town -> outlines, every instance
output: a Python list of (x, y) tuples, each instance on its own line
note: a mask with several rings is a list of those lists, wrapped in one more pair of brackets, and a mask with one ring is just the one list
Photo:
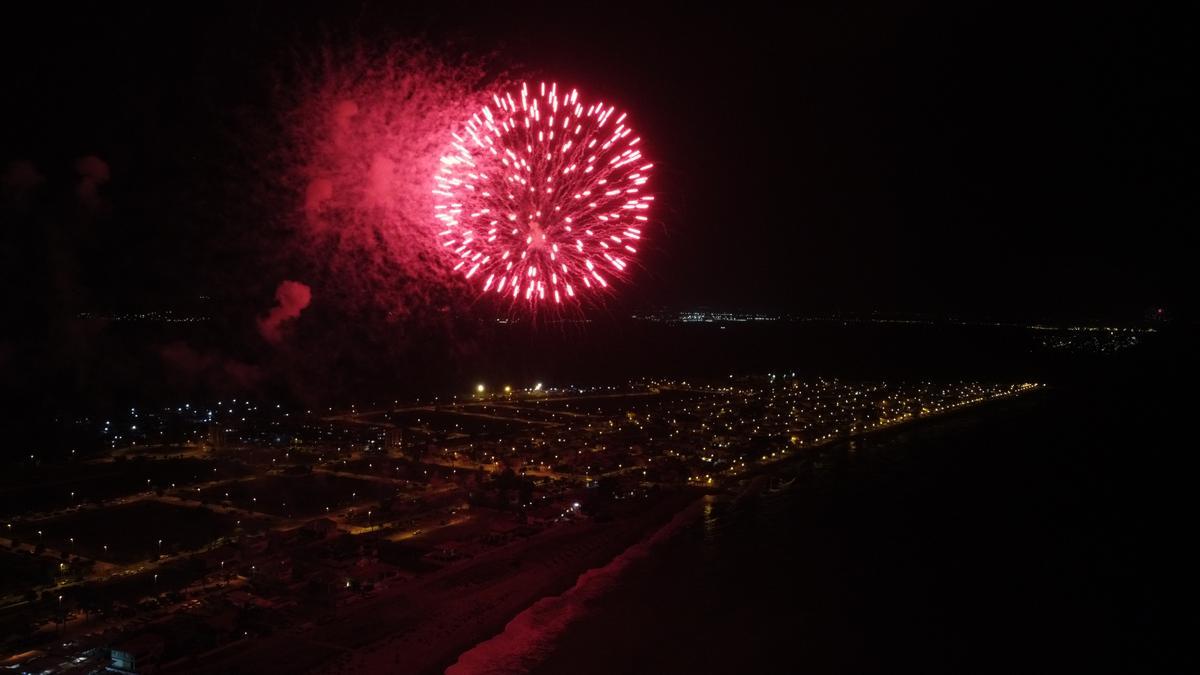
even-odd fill
[(737, 493), (778, 464), (812, 461), (821, 449), (858, 436), (1041, 388), (1035, 383), (852, 382), (773, 373), (708, 382), (645, 380), (621, 386), (579, 387), (478, 383), (458, 395), (321, 410), (299, 410), (245, 399), (122, 412), (120, 416), (71, 420), (78, 446), (60, 457), (29, 453), (5, 473), (0, 486), (0, 618), (4, 623), (3, 664), (29, 672), (164, 672), (204, 670), (223, 672), (294, 658), (290, 667), (310, 667), (337, 658), (339, 651), (381, 644), (402, 625), (436, 624), (465, 592), (476, 598), (504, 592), (491, 617), (464, 619), (408, 651), (426, 671), (504, 622), (524, 602), (611, 556), (703, 494)]

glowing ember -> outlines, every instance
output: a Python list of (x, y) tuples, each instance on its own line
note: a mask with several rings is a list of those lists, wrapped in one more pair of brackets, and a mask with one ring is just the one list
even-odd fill
[(578, 299), (580, 294), (607, 289), (613, 280), (626, 277), (654, 198), (644, 190), (653, 166), (640, 152), (640, 139), (626, 121), (626, 115), (603, 103), (584, 103), (575, 90), (560, 92), (555, 84), (542, 83), (534, 91), (526, 82), (519, 90), (496, 95), (457, 132), (434, 177), (435, 215), (440, 224), (437, 236), (456, 269), (485, 293), (495, 293), (516, 301), (561, 303)]

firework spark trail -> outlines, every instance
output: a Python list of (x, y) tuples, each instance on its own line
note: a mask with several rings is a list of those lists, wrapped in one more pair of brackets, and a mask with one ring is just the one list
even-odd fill
[(455, 270), (482, 291), (525, 303), (578, 301), (583, 293), (594, 294), (609, 288), (611, 279), (624, 279), (639, 246), (654, 196), (645, 192), (653, 165), (640, 152), (641, 137), (635, 134), (624, 113), (602, 102), (585, 103), (576, 90), (560, 91), (555, 83), (540, 83), (535, 89), (525, 82), (516, 90), (495, 94), (455, 132), (433, 180), (434, 216), (442, 227), (437, 235)]

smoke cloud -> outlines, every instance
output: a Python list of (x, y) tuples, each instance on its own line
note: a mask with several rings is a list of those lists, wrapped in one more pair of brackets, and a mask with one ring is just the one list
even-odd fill
[(300, 282), (285, 280), (278, 285), (275, 295), (277, 303), (266, 315), (258, 320), (259, 331), (263, 338), (274, 345), (282, 341), (282, 328), (286, 322), (296, 319), (311, 302), (312, 293), (310, 287)]
[(24, 160), (16, 160), (9, 163), (0, 177), (0, 184), (6, 201), (19, 202), (25, 199), (26, 195), (41, 185), (46, 180), (31, 162)]
[(466, 57), (454, 61), (420, 44), (394, 45), (384, 53), (327, 53), (280, 89), (295, 98), (283, 103), (285, 128), (270, 156), (281, 162), (277, 175), (296, 201), (277, 210), (292, 223), (289, 251), (308, 265), (315, 286), (334, 289), (342, 312), (421, 320), (442, 311), (462, 288), (456, 275), (451, 275), (438, 241), (432, 196), (433, 176), (451, 139), (449, 132), (485, 102), (483, 83), (491, 78), (482, 66)]
[(200, 386), (212, 392), (241, 392), (254, 389), (262, 382), (263, 375), (258, 367), (239, 361), (227, 358), (213, 352), (201, 351), (182, 341), (176, 341), (159, 348), (159, 354), (167, 370), (168, 378), (184, 389)]
[(76, 192), (81, 201), (90, 208), (97, 208), (100, 204), (99, 188), (110, 180), (110, 170), (108, 164), (103, 160), (93, 155), (87, 155), (76, 160), (75, 168), (80, 178), (76, 188)]

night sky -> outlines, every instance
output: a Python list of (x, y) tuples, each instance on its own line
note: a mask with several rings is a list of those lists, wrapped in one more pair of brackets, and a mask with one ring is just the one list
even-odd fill
[[(81, 253), (82, 284), (101, 302), (137, 301), (147, 284), (165, 293), (193, 293), (198, 281), (179, 260), (208, 234), (204, 220), (189, 214), (219, 191), (189, 181), (216, 182), (240, 108), (262, 105), (269, 69), (316, 42), (416, 37), (575, 80), (623, 102), (635, 115), (660, 160), (664, 226), (636, 295), (649, 304), (824, 309), (1135, 315), (1150, 305), (1183, 303), (1182, 282), (1195, 245), (1196, 49), (1187, 21), (1149, 10), (1029, 11), (1004, 5), (966, 9), (925, 6), (857, 9), (814, 7), (799, 11), (622, 8), (603, 4), (533, 11), (467, 3), (369, 3), (292, 8), (224, 9), (205, 3), (184, 12), (96, 8), (12, 16), (5, 21), (6, 104), (2, 159), (32, 161), (51, 189), (69, 177), (73, 158), (95, 153), (112, 167), (104, 232)], [(124, 278), (126, 262), (144, 271), (146, 284)]]
[[(784, 9), (568, 3), (544, 6), (445, 2), (194, 4), (181, 8), (6, 9), (0, 42), (6, 74), (0, 162), (4, 163), (3, 296), (12, 318), (2, 345), (10, 363), (28, 343), (57, 340), (67, 353), (86, 338), (59, 335), (56, 319), (80, 312), (190, 307), (200, 295), (216, 300), (215, 322), (253, 334), (253, 318), (268, 309), (281, 279), (306, 279), (304, 266), (271, 244), (285, 235), (247, 204), (245, 187), (274, 116), (279, 73), (329, 47), (343, 50), (413, 39), (450, 54), (469, 54), (498, 69), (552, 75), (619, 103), (632, 114), (655, 160), (660, 230), (655, 232), (636, 283), (611, 302), (610, 313), (659, 307), (917, 313), (1040, 319), (1137, 319), (1154, 306), (1186, 318), (1197, 308), (1187, 290), (1196, 242), (1196, 48), (1190, 18), (1144, 8), (1063, 10), (995, 4), (884, 3), (854, 8), (835, 3)], [(313, 312), (328, 311), (330, 295), (317, 287)], [(78, 162), (89, 155), (102, 159), (102, 170)]]

